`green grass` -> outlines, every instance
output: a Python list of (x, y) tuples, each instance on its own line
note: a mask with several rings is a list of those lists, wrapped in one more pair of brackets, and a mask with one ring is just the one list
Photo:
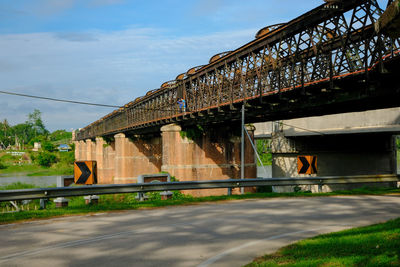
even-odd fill
[[(56, 208), (54, 203), (51, 200), (46, 210), (36, 210), (39, 206), (39, 201), (36, 200), (25, 206), (23, 212), (7, 213), (1, 214), (1, 212), (10, 205), (6, 202), (0, 202), (0, 219), (0, 224), (32, 219), (48, 218), (62, 216), (100, 212), (137, 209), (146, 208), (155, 208), (169, 206), (197, 204), (207, 202), (247, 199), (287, 197), (315, 197), (341, 195), (359, 195), (372, 194), (377, 195), (395, 193), (400, 193), (400, 189), (389, 189), (381, 188), (375, 189), (367, 187), (351, 191), (341, 191), (329, 193), (309, 193), (305, 192), (289, 193), (257, 193), (241, 195), (198, 197), (187, 196), (177, 191), (174, 194), (172, 199), (166, 200), (161, 200), (159, 194), (155, 193), (149, 193), (150, 200), (143, 202), (136, 201), (135, 194), (125, 194), (101, 195), (99, 201), (99, 205), (86, 205), (82, 197), (70, 197), (70, 202), (68, 208)], [(0, 187), (0, 190), (6, 190), (24, 188), (31, 188), (35, 186), (20, 183), (10, 185), (6, 187)]]
[(19, 164), (21, 156), (13, 156), (9, 154), (1, 153), (0, 156), (0, 162), (2, 166), (0, 169), (0, 174), (9, 174), (11, 175), (20, 173), (21, 174), (29, 176), (40, 176), (63, 175), (73, 175), (73, 164), (70, 162), (74, 160), (69, 158), (69, 154), (74, 152), (64, 153), (60, 153), (56, 152), (57, 157), (59, 161), (50, 167), (44, 167), (37, 164), (36, 162), (32, 163), (25, 159)]
[(400, 266), (400, 218), (380, 224), (321, 235), (313, 238), (303, 240), (291, 245), (282, 248), (275, 253), (263, 256), (250, 263), (245, 267), (284, 266), (372, 266)]
[(5, 164), (6, 168), (4, 169), (0, 169), (0, 174), (11, 174), (9, 175), (20, 173), (26, 174), (28, 176), (40, 176), (63, 175), (69, 175), (73, 174), (73, 168), (69, 166), (60, 164), (57, 164), (49, 168), (44, 167), (36, 165), (37, 164), (31, 164), (11, 165)]

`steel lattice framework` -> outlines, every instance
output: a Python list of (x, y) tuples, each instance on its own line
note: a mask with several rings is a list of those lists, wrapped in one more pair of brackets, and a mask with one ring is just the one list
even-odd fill
[[(257, 103), (252, 112), (255, 118), (275, 107), (278, 101), (296, 102), (296, 99), (289, 99), (290, 92), (297, 92), (301, 95), (306, 95), (307, 88), (319, 86), (326, 91), (333, 90), (343, 81), (355, 76), (368, 84), (371, 72), (378, 71), (383, 72), (385, 62), (398, 59), (400, 44), (399, 40), (376, 33), (374, 25), (383, 12), (376, 0), (345, 0), (322, 5), (287, 23), (266, 27), (257, 33), (256, 39), (234, 51), (222, 53), (212, 57), (209, 64), (191, 69), (186, 73), (180, 75), (173, 81), (164, 83), (160, 89), (153, 90), (79, 131), (76, 136), (77, 140), (109, 135), (119, 132), (136, 131), (176, 121), (187, 121), (213, 117), (221, 120), (233, 118), (229, 114), (239, 113), (237, 106), (243, 103)], [(181, 96), (186, 100), (187, 109), (184, 113), (178, 109), (177, 101)]]

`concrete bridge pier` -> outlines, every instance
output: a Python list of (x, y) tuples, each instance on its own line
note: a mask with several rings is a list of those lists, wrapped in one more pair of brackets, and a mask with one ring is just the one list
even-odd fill
[(96, 137), (96, 145), (95, 143), (96, 151), (97, 171), (98, 179), (98, 183), (105, 184), (114, 184), (114, 176), (115, 154), (115, 142), (113, 141), (106, 142), (102, 137)]
[[(175, 124), (171, 124), (161, 127), (162, 137), (162, 165), (161, 170), (169, 173), (180, 181), (220, 180), (232, 178), (235, 179), (240, 179), (240, 137), (231, 134), (233, 131), (224, 127), (216, 127), (203, 132), (199, 132), (192, 137), (184, 136), (181, 126)], [(256, 164), (253, 150), (247, 138), (246, 139), (245, 164), (245, 178), (256, 178)], [(227, 189), (212, 189), (210, 190), (188, 190), (183, 192), (195, 196), (218, 195), (226, 194)], [(254, 127), (248, 128), (250, 135), (254, 137)], [(239, 188), (235, 188), (232, 193), (239, 193)], [(247, 191), (252, 191), (252, 188), (248, 188)]]
[[(318, 173), (312, 176), (334, 176), (384, 174), (397, 174), (396, 150), (395, 137), (389, 133), (375, 133), (307, 136), (285, 137), (283, 132), (273, 132), (271, 141), (272, 161), (272, 177), (294, 177), (309, 176), (311, 175), (301, 174), (297, 174), (297, 155), (313, 155), (317, 156)], [(329, 192), (333, 190), (350, 189), (358, 187), (374, 185), (374, 184), (343, 185), (323, 186), (322, 191)], [(273, 188), (278, 192), (290, 192), (294, 190), (294, 186), (281, 186)], [(314, 192), (318, 192), (318, 186), (302, 186), (301, 190), (310, 190)], [(391, 183), (380, 183), (375, 185), (381, 187), (386, 186), (396, 186)]]
[(159, 173), (161, 170), (161, 137), (151, 137), (139, 136), (127, 137), (124, 133), (120, 133), (114, 136), (115, 140), (115, 172), (114, 183), (136, 183), (138, 175), (144, 174)]

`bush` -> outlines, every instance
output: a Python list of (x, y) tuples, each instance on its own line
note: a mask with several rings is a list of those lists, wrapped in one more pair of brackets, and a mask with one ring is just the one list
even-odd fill
[(51, 143), (47, 141), (44, 141), (42, 144), (42, 148), (44, 151), (53, 152), (55, 149), (54, 145)]
[(65, 163), (69, 165), (72, 165), (73, 164), (75, 160), (75, 156), (73, 151), (69, 151), (71, 152), (61, 152), (60, 155), (60, 161), (61, 163)]
[(48, 152), (41, 152), (37, 157), (37, 161), (40, 166), (46, 167), (50, 167), (52, 163), (55, 163), (56, 161), (56, 157), (55, 155)]
[(0, 169), (5, 169), (8, 167), (6, 166), (5, 166), (0, 160)]

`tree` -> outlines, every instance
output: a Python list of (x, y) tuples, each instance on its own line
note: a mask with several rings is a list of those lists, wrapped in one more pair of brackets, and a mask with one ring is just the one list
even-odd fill
[(30, 125), (33, 129), (35, 138), (38, 135), (47, 135), (48, 133), (48, 132), (45, 127), (41, 118), (41, 111), (37, 109), (34, 109), (34, 111), (32, 113), (28, 114), (28, 120), (26, 123)]
[(40, 165), (46, 167), (50, 167), (52, 163), (55, 163), (56, 161), (56, 156), (48, 152), (42, 152), (37, 156), (37, 160), (39, 164)]
[(54, 145), (51, 142), (47, 141), (43, 141), (42, 144), (42, 149), (49, 152), (53, 152), (55, 149)]
[(2, 122), (0, 122), (0, 146), (1, 144), (4, 148), (11, 144), (12, 129), (9, 124), (6, 118)]
[(400, 138), (398, 135), (396, 141), (397, 145), (397, 149), (400, 150)]
[(68, 132), (65, 130), (57, 130), (53, 132), (49, 135), (51, 141), (58, 141), (66, 139), (71, 139), (72, 137), (72, 132)]

